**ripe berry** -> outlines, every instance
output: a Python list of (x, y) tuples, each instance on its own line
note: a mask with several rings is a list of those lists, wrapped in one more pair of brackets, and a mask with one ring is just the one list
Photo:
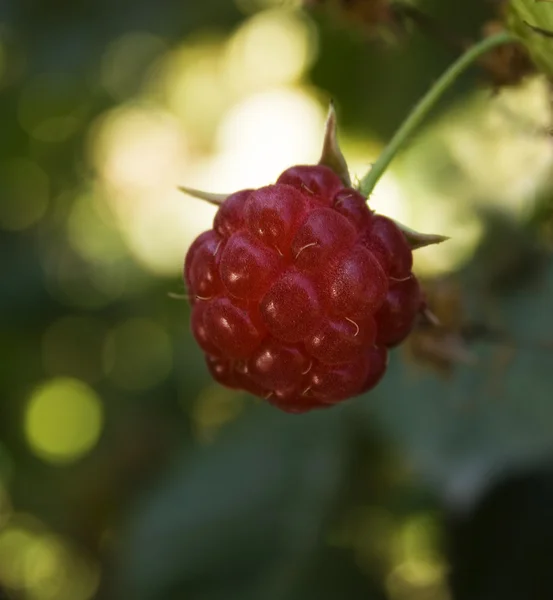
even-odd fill
[(246, 390), (289, 412), (303, 412), (332, 405), (373, 388), (384, 375), (387, 364), (387, 348), (399, 343), (411, 330), (422, 304), (421, 290), (413, 274), (411, 249), (403, 233), (393, 221), (372, 212), (359, 192), (345, 186), (337, 175), (325, 165), (291, 167), (274, 184), (255, 190), (244, 190), (231, 195), (221, 205), (215, 217), (213, 229), (200, 235), (189, 249), (185, 263), (185, 279), (192, 301), (191, 327), (196, 340), (206, 355), (207, 366), (215, 380), (228, 387)]

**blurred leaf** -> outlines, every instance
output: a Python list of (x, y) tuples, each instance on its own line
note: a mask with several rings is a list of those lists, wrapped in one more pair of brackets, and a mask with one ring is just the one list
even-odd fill
[[(553, 368), (553, 261), (549, 258), (545, 267), (536, 271), (536, 257), (529, 248), (525, 265), (521, 265), (525, 251), (515, 244), (516, 236), (510, 236), (486, 243), (486, 261), (479, 259), (479, 253), (461, 280), (465, 291), (463, 300), (468, 312), (464, 317), (472, 322), (483, 323), (503, 333), (499, 339), (480, 340), (472, 349), (477, 357), (476, 365), (460, 365), (450, 378), (439, 378), (437, 374), (405, 359), (399, 350), (392, 358), (389, 371), (381, 385), (366, 399), (358, 401), (356, 408), (374, 423), (374, 418), (396, 441), (421, 475), (453, 502), (471, 502), (498, 476), (514, 468), (535, 462), (553, 450), (553, 406), (551, 390), (551, 375)], [(518, 285), (507, 278), (509, 260)], [(498, 287), (497, 275), (504, 286)]]
[(538, 2), (534, 0), (510, 0), (508, 18), (508, 24), (512, 31), (519, 36), (526, 46), (535, 62), (549, 77), (553, 77), (553, 6), (546, 2)]
[[(123, 553), (121, 587), (117, 597), (147, 600), (180, 598), (225, 599), (277, 599), (342, 598), (341, 592), (312, 584), (320, 575), (316, 567), (323, 544), (324, 525), (341, 489), (349, 452), (348, 434), (342, 411), (337, 409), (301, 416), (284, 415), (271, 408), (263, 408), (230, 427), (213, 445), (201, 449), (176, 466), (158, 493), (150, 498), (131, 525)], [(367, 581), (359, 576), (363, 581), (361, 597), (366, 598)]]

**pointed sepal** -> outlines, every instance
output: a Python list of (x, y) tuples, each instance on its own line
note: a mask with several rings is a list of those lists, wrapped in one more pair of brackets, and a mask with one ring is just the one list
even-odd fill
[(435, 234), (427, 234), (418, 232), (409, 228), (401, 223), (394, 221), (403, 233), (412, 250), (414, 250), (425, 247), (430, 245), (439, 244), (451, 238), (446, 236)]
[(440, 327), (441, 323), (438, 317), (430, 309), (425, 303), (420, 312), (423, 318), (426, 323), (435, 327)]
[(322, 153), (319, 162), (320, 165), (325, 165), (334, 171), (342, 181), (346, 187), (351, 187), (351, 181), (346, 161), (340, 149), (337, 138), (337, 119), (334, 104), (331, 100), (329, 108), (325, 129)]
[(176, 300), (190, 300), (190, 296), (187, 294), (181, 294), (173, 292), (168, 292), (167, 295), (170, 298)]
[(206, 192), (199, 190), (182, 186), (179, 186), (178, 189), (182, 192), (191, 196), (208, 202), (217, 206), (220, 206), (227, 199), (230, 194), (221, 194)]

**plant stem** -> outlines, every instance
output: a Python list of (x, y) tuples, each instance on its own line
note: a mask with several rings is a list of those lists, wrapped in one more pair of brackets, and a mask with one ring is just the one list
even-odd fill
[(486, 38), (470, 47), (460, 58), (450, 66), (416, 105), (392, 138), (370, 170), (360, 181), (359, 190), (367, 198), (372, 192), (377, 183), (395, 156), (441, 97), (452, 85), (462, 72), (484, 54), (495, 47), (519, 40), (512, 34), (505, 31)]

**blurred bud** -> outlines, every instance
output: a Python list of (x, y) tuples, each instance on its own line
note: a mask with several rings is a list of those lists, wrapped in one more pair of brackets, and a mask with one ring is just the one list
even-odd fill
[(453, 280), (437, 280), (425, 283), (426, 306), (431, 308), (423, 312), (423, 317), (408, 339), (405, 348), (412, 361), (432, 369), (444, 376), (449, 376), (456, 364), (473, 364), (475, 360), (467, 345), (463, 336), (463, 309), (461, 289), (459, 284)]
[[(480, 62), (487, 75), (490, 82), (495, 90), (507, 86), (511, 86), (519, 84), (527, 76), (535, 72), (535, 67), (526, 49), (523, 44), (514, 42), (496, 47), (482, 58)], [(484, 37), (490, 37), (504, 30), (505, 26), (501, 20), (493, 20), (486, 23), (483, 28)]]
[(521, 40), (536, 67), (550, 78), (553, 76), (553, 25), (553, 9), (548, 2), (532, 0), (510, 0), (503, 3), (504, 13), (506, 26)]

